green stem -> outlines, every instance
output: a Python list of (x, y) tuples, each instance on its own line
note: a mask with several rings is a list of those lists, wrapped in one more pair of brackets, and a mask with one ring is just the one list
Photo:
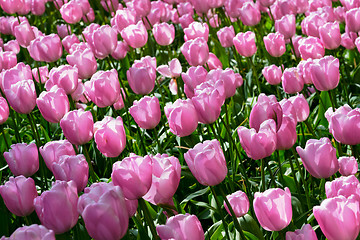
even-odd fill
[(267, 160), (266, 162), (265, 160), (266, 167), (269, 173), (271, 180), (272, 183), (274, 188), (276, 188), (276, 181), (270, 167)]
[(217, 205), (217, 209), (223, 224), (226, 236), (228, 240), (230, 240), (230, 236), (228, 230), (228, 226), (225, 220), (223, 213), (221, 209), (221, 205), (222, 206), (215, 192), (214, 186), (209, 186), (210, 189), (215, 199)]
[(293, 163), (292, 160), (291, 156), (290, 158), (289, 156), (289, 161), (292, 174), (297, 190), (300, 195), (300, 187), (298, 182), (296, 176)]
[(247, 58), (250, 63), (251, 66), (253, 71), (253, 74), (255, 78), (258, 90), (258, 93), (261, 94), (261, 89), (259, 79), (258, 77), (257, 70), (252, 60), (252, 57), (249, 57)]
[(280, 156), (279, 151), (280, 150), (276, 150), (275, 153), (276, 153), (276, 157), (278, 160), (278, 164), (280, 177), (279, 178), (280, 182), (284, 182), (284, 178), (282, 169)]
[(144, 214), (145, 220), (150, 228), (150, 230), (153, 236), (153, 239), (161, 240), (157, 234), (155, 226), (151, 216), (148, 208), (146, 204), (144, 199), (140, 198), (139, 200), (138, 198), (138, 202)]
[(155, 137), (158, 147), (158, 152), (160, 152), (161, 154), (162, 150), (159, 139), (160, 135), (159, 137), (158, 132), (156, 128), (158, 127), (155, 127), (154, 129), (154, 133)]
[(335, 112), (336, 107), (334, 98), (333, 97), (331, 90), (328, 91), (328, 92), (332, 107), (333, 111)]
[(89, 170), (92, 181), (94, 182), (98, 181), (99, 183), (100, 179), (99, 178), (94, 171), (91, 160), (88, 150), (86, 146), (86, 144), (84, 144), (83, 146), (82, 144), (83, 152), (84, 154), (89, 166)]
[(8, 150), (9, 148), (10, 150), (10, 146), (6, 138), (5, 133), (5, 132), (2, 125), (0, 125), (1, 130), (5, 143), (5, 144)]
[(265, 166), (265, 159), (261, 159), (261, 191), (264, 192), (265, 190), (266, 183), (265, 182), (265, 174), (264, 170)]
[[(19, 123), (16, 113), (14, 114), (12, 109), (9, 109), (10, 115), (13, 122), (15, 133), (15, 137), (18, 143), (22, 142), (22, 140), (19, 133), (18, 126), (18, 121)], [(16, 121), (15, 119), (16, 117)]]
[(142, 148), (143, 148), (143, 154), (144, 156), (147, 155), (147, 152), (143, 137), (142, 136), (141, 131), (139, 126), (137, 125), (138, 136), (139, 136)]

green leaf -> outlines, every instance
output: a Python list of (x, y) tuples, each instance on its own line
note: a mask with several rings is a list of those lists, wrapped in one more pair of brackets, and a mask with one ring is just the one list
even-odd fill
[(195, 198), (201, 196), (205, 194), (209, 191), (209, 189), (207, 186), (206, 188), (199, 190), (187, 196), (180, 204), (182, 205)]
[[(261, 232), (259, 226), (255, 220), (248, 214), (247, 214), (240, 218), (239, 217), (241, 228), (242, 226), (243, 231), (249, 232), (250, 233), (257, 237), (256, 239), (264, 240), (263, 234)], [(252, 239), (251, 237), (250, 239)]]

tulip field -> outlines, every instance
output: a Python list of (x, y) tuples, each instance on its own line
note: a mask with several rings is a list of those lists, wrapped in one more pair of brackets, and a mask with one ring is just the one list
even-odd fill
[(31, 0), (0, 0), (0, 240), (91, 240), (221, 240), (326, 240), (360, 240), (360, 186), (358, 169), (360, 134), (360, 0)]

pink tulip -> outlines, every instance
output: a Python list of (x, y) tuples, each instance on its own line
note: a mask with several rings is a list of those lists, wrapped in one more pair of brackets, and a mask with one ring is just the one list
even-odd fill
[(62, 50), (62, 46), (61, 41), (58, 35), (54, 34), (49, 34), (51, 35), (37, 37), (37, 38), (30, 42), (30, 44), (28, 48), (30, 55), (35, 61), (39, 61), (52, 62), (56, 61), (61, 57), (63, 52)]
[(336, 22), (331, 23), (329, 22), (324, 25), (319, 27), (319, 32), (320, 38), (323, 43), (325, 48), (330, 50), (335, 49), (339, 47), (341, 42), (341, 36), (339, 24), (340, 23)]
[(121, 161), (115, 162), (113, 165), (113, 169), (111, 177), (114, 184), (121, 187), (124, 193), (124, 196), (129, 199), (138, 199), (142, 197), (147, 193), (151, 186), (152, 180), (152, 160), (150, 156), (141, 157), (131, 153), (130, 156), (125, 158)]
[(205, 39), (201, 37), (199, 37), (192, 40), (189, 40), (184, 43), (181, 48), (181, 51), (187, 61), (191, 66), (195, 66), (204, 65), (207, 61), (209, 57), (209, 49), (207, 43)]
[(4, 52), (0, 51), (0, 63), (1, 61), (0, 69), (9, 69), (13, 67), (17, 64), (17, 58), (15, 53), (11, 52)]
[(347, 198), (351, 196), (351, 195), (355, 195), (357, 197), (356, 198), (360, 199), (360, 188), (359, 190), (360, 185), (359, 180), (353, 175), (349, 175), (351, 176), (344, 177), (344, 176), (337, 178), (334, 180), (330, 182), (326, 182), (325, 186), (325, 190), (327, 198), (331, 198), (339, 196), (343, 196)]
[(358, 170), (358, 165), (357, 161), (354, 157), (350, 156), (351, 157), (341, 157), (338, 159), (340, 168), (339, 171), (342, 176), (347, 176), (356, 174)]
[(355, 8), (346, 12), (345, 21), (347, 27), (350, 32), (359, 32), (360, 30), (360, 23), (359, 25), (360, 17), (360, 10), (359, 8)]
[(241, 145), (245, 151), (248, 157), (257, 160), (262, 159), (271, 155), (276, 149), (277, 142), (276, 131), (276, 122), (272, 119), (268, 119), (261, 124), (259, 129), (257, 132), (254, 128), (250, 129), (245, 128), (247, 127), (240, 126), (237, 130)]
[(124, 127), (123, 122), (120, 116), (115, 119), (107, 115), (102, 121), (99, 121), (94, 124), (94, 137), (98, 150), (102, 153), (107, 157), (118, 157), (125, 148), (126, 142), (126, 135)]
[(302, 122), (306, 120), (309, 115), (310, 111), (309, 105), (307, 101), (303, 95), (301, 94), (299, 94), (295, 96), (289, 98), (289, 100), (292, 104), (293, 105), (296, 112), (296, 118), (297, 122)]
[(326, 19), (325, 19), (316, 12), (313, 12), (304, 19), (301, 24), (302, 30), (302, 31), (305, 35), (319, 38), (319, 27), (324, 25), (325, 23), (326, 25)]
[(318, 240), (317, 236), (310, 224), (305, 224), (302, 228), (294, 231), (295, 232), (289, 232), (291, 231), (286, 232), (286, 240), (296, 240), (300, 239), (313, 240)]
[(41, 67), (32, 69), (32, 73), (33, 77), (37, 83), (38, 81), (39, 83), (39, 75), (38, 70), (40, 70), (40, 75), (41, 83), (45, 83), (48, 79), (49, 78), (49, 74), (48, 67), (47, 66), (43, 66)]
[(88, 180), (89, 171), (89, 167), (87, 162), (85, 156), (81, 154), (77, 155), (64, 155), (60, 157), (58, 161), (52, 163), (52, 168), (51, 168), (56, 180), (67, 181), (71, 181), (71, 180), (75, 182), (77, 189), (78, 194), (86, 187)]
[(25, 47), (29, 46), (31, 41), (35, 39), (35, 35), (29, 23), (30, 22), (24, 21), (19, 24), (19, 25), (14, 27), (13, 33), (20, 46)]
[(84, 144), (88, 142), (92, 139), (93, 135), (93, 126), (94, 124), (92, 115), (90, 111), (77, 110), (73, 110), (65, 114), (65, 116), (61, 119), (60, 123), (60, 127), (62, 128), (64, 135), (72, 144), (76, 145), (80, 145)]
[(272, 85), (276, 85), (280, 84), (282, 75), (282, 71), (280, 67), (277, 67), (276, 65), (272, 65), (263, 68), (262, 73), (265, 79), (268, 83)]
[(171, 60), (168, 65), (162, 65), (158, 67), (157, 68), (156, 70), (162, 75), (169, 78), (178, 78), (182, 73), (182, 69), (180, 61), (176, 58), (175, 58)]
[(251, 32), (252, 31), (248, 31), (244, 33), (241, 32), (236, 35), (233, 40), (234, 45), (237, 51), (241, 56), (246, 57), (250, 57), (254, 55), (257, 50), (257, 48), (255, 42), (255, 33)]
[(189, 67), (186, 73), (181, 73), (181, 76), (184, 82), (185, 91), (187, 88), (187, 91), (185, 92), (188, 98), (191, 98), (194, 94), (194, 90), (196, 87), (196, 86), (201, 84), (201, 83), (206, 81), (207, 72), (205, 68), (201, 66), (197, 66), (197, 67)]
[(56, 181), (53, 185), (51, 189), (42, 193), (41, 196), (36, 197), (34, 201), (35, 209), (38, 217), (43, 225), (49, 229), (53, 230), (56, 234), (60, 234), (65, 232), (69, 230), (76, 225), (79, 215), (77, 211), (77, 207), (78, 197), (76, 185), (74, 181), (67, 182), (63, 181)]
[(318, 60), (314, 60), (310, 67), (310, 71), (312, 79), (312, 81), (316, 89), (320, 91), (327, 91), (336, 88), (339, 83), (340, 76), (339, 69), (339, 59), (335, 58), (334, 57), (330, 55), (325, 57)]
[(280, 33), (283, 34), (285, 39), (289, 39), (296, 35), (296, 25), (295, 16), (291, 14), (290, 15), (286, 15), (282, 17), (282, 18), (275, 21), (275, 30)]
[(25, 80), (25, 79), (12, 84), (11, 86), (4, 86), (4, 92), (7, 99), (10, 105), (15, 111), (19, 113), (26, 114), (30, 113), (34, 108), (36, 105), (36, 97), (35, 86), (33, 81), (29, 79)]
[(292, 218), (292, 214), (291, 195), (290, 191), (286, 186), (285, 190), (278, 188), (269, 189), (262, 193), (256, 192), (254, 196), (254, 201), (253, 203), (256, 216), (260, 224), (265, 230), (270, 231), (279, 231), (283, 229), (288, 226)]
[(171, 44), (174, 41), (175, 37), (175, 29), (174, 25), (165, 23), (161, 23), (159, 24), (155, 24), (153, 27), (152, 31), (155, 39), (158, 44), (162, 46), (166, 46)]
[(345, 144), (352, 145), (356, 145), (360, 143), (360, 139), (358, 134), (360, 129), (358, 128), (358, 124), (360, 120), (360, 113), (359, 108), (353, 109), (346, 104), (346, 105), (340, 107), (335, 112), (330, 108), (326, 111), (325, 116), (329, 123), (329, 131), (334, 137), (338, 142)]
[(317, 178), (327, 178), (331, 176), (339, 170), (339, 166), (338, 161), (336, 155), (336, 149), (332, 146), (331, 142), (328, 138), (324, 137), (319, 140), (313, 139), (308, 140), (304, 149), (299, 146), (295, 148), (297, 152), (298, 152), (305, 168), (311, 175)]
[[(234, 212), (236, 217), (239, 218), (245, 215), (246, 215), (249, 210), (249, 200), (246, 194), (240, 190), (237, 191), (227, 196), (226, 197), (230, 204)], [(227, 205), (224, 200), (224, 206), (229, 215), (231, 215), (231, 213)]]
[(89, 12), (82, 17), (82, 19), (85, 23), (89, 23), (94, 22), (95, 18), (95, 14), (93, 8), (90, 8)]
[(114, 51), (111, 55), (113, 58), (117, 60), (124, 59), (129, 51), (130, 51), (130, 49), (128, 45), (125, 41), (118, 41), (117, 44), (117, 46)]
[(45, 87), (48, 92), (51, 88), (56, 85), (60, 88), (64, 89), (66, 94), (70, 94), (74, 92), (76, 90), (78, 82), (78, 71), (76, 67), (73, 67), (69, 65), (63, 65), (59, 67), (51, 69), (49, 76), (49, 80), (45, 83)]
[(39, 167), (39, 163), (38, 152), (37, 147), (35, 143), (28, 144), (24, 143), (18, 143), (12, 145), (8, 152), (4, 152), (4, 157), (12, 173), (16, 176), (23, 175), (27, 177), (32, 175), (38, 171)]
[(55, 233), (51, 230), (49, 230), (45, 227), (41, 225), (33, 224), (31, 224), (33, 225), (20, 227), (15, 230), (10, 237), (9, 240), (17, 240), (30, 239), (28, 240), (37, 239), (56, 240), (55, 235)]
[(129, 218), (133, 217), (136, 214), (138, 206), (138, 201), (137, 199), (133, 200), (127, 199), (125, 198), (126, 207), (128, 214)]
[(122, 109), (125, 105), (124, 103), (124, 99), (126, 99), (126, 96), (123, 88), (121, 88), (121, 92), (119, 93), (119, 97), (117, 101), (113, 104), (115, 105), (113, 105), (116, 110), (118, 110)]
[(18, 40), (11, 40), (7, 42), (3, 45), (4, 51), (12, 52), (16, 54), (18, 54), (20, 51), (20, 47), (17, 41)]
[(71, 47), (75, 44), (80, 43), (80, 42), (76, 35), (74, 34), (73, 34), (66, 36), (62, 41), (62, 43), (66, 51), (66, 52), (70, 53), (70, 51)]
[(79, 199), (77, 207), (78, 211), (84, 220), (86, 229), (90, 236), (95, 239), (119, 240), (127, 233), (129, 218), (127, 211), (124, 195), (120, 187), (115, 186), (111, 183), (100, 182), (92, 184), (89, 188), (85, 188), (84, 193)]
[(199, 37), (200, 37), (204, 38), (206, 42), (207, 42), (209, 34), (209, 28), (207, 24), (205, 23), (196, 22), (192, 22), (188, 27), (184, 29), (184, 41), (193, 40)]
[(148, 201), (154, 204), (172, 204), (172, 198), (176, 191), (179, 185), (181, 174), (181, 166), (179, 160), (175, 157), (171, 156), (170, 158), (167, 154), (162, 154), (162, 155), (158, 153), (154, 156), (150, 156), (152, 159), (153, 168), (152, 166), (152, 183), (150, 188), (146, 194), (143, 198)]
[(240, 19), (244, 25), (249, 26), (253, 26), (257, 25), (260, 21), (261, 19), (261, 15), (259, 10), (255, 3), (252, 2), (252, 1), (248, 1), (243, 4), (239, 11), (240, 15)]
[(168, 218), (165, 225), (157, 225), (156, 229), (161, 239), (189, 239), (204, 240), (205, 238), (203, 229), (200, 222), (196, 216), (197, 215), (191, 215), (187, 213), (185, 215), (181, 214)]
[(314, 62), (313, 63), (313, 59), (309, 58), (310, 59), (300, 61), (300, 62), (297, 67), (298, 69), (299, 74), (301, 75), (303, 79), (305, 84), (313, 84), (311, 76), (310, 67)]
[(139, 48), (145, 46), (146, 43), (148, 39), (148, 34), (146, 29), (145, 26), (142, 21), (140, 21), (136, 24), (132, 24), (125, 28), (121, 31), (121, 37), (125, 40), (127, 44), (133, 48)]
[(191, 135), (196, 129), (198, 125), (198, 119), (196, 110), (191, 100), (189, 99), (186, 100), (178, 99), (173, 103), (168, 104), (164, 107), (164, 111), (169, 123), (170, 131), (174, 134), (180, 137)]
[(350, 49), (350, 50), (355, 48), (356, 47), (355, 43), (356, 37), (357, 39), (357, 34), (353, 32), (349, 32), (349, 33), (346, 32), (341, 35), (341, 46), (345, 47), (346, 49)]
[(221, 62), (215, 54), (211, 53), (209, 53), (209, 57), (207, 61), (207, 63), (209, 70), (219, 69), (223, 69), (221, 68), (223, 67)]
[(131, 114), (135, 121), (139, 126), (140, 127), (144, 129), (152, 129), (156, 127), (159, 123), (161, 118), (161, 114), (159, 101), (158, 98), (145, 96), (138, 101), (135, 100), (132, 107), (129, 110), (130, 114)]
[(1, 87), (3, 91), (12, 87), (12, 85), (16, 84), (17, 82), (21, 82), (21, 80), (26, 79), (32, 80), (32, 74), (31, 69), (29, 65), (25, 65), (22, 61), (13, 67), (1, 73), (2, 77), (0, 77), (0, 87)]
[(1, 2), (0, 0), (0, 5), (3, 11), (9, 14), (19, 13), (20, 12), (24, 5), (24, 1), (18, 0), (6, 1), (2, 0)]
[(66, 56), (66, 59), (70, 65), (77, 68), (78, 70), (78, 77), (82, 79), (86, 79), (91, 77), (96, 71), (97, 69), (97, 64), (96, 60), (92, 51), (89, 47), (81, 48), (81, 44), (77, 45), (78, 44), (74, 44), (70, 50), (70, 54)]
[(80, 4), (75, 1), (69, 1), (69, 2), (65, 4), (60, 8), (60, 12), (62, 17), (65, 21), (66, 22), (70, 24), (74, 24), (80, 21), (83, 15), (82, 9)]
[(103, 59), (112, 53), (113, 53), (117, 45), (117, 35), (115, 31), (108, 25), (103, 25), (95, 30), (92, 34), (93, 35), (92, 37), (93, 41), (92, 43), (95, 57), (99, 59)]
[(5, 182), (5, 184), (0, 186), (0, 193), (3, 199), (5, 204), (9, 211), (18, 216), (26, 216), (32, 213), (35, 209), (33, 201), (38, 195), (35, 185), (34, 179), (30, 178), (26, 178), (21, 175), (17, 177), (10, 177), (8, 182)]
[(229, 26), (231, 27), (225, 27), (219, 30), (217, 33), (218, 38), (222, 46), (222, 47), (226, 48), (227, 47), (232, 47), (234, 43), (233, 44), (233, 39), (235, 36), (235, 32), (233, 26)]
[(39, 151), (46, 165), (51, 172), (53, 163), (57, 163), (60, 159), (61, 156), (66, 155), (75, 155), (75, 151), (71, 143), (67, 140), (57, 140), (59, 141), (55, 141), (47, 142), (44, 146), (40, 146)]
[(147, 16), (151, 9), (151, 1), (149, 0), (134, 0), (133, 2), (132, 0), (133, 8), (135, 11), (137, 16), (141, 18)]
[(284, 37), (281, 33), (275, 32), (277, 33), (271, 33), (266, 36), (264, 36), (264, 42), (266, 49), (270, 55), (274, 57), (278, 57), (282, 56), (285, 52), (286, 50)]
[(0, 96), (0, 125), (4, 124), (7, 120), (9, 116), (9, 107), (7, 102), (6, 99)]
[(304, 81), (302, 77), (299, 73), (299, 69), (296, 67), (291, 67), (293, 68), (289, 68), (285, 69), (281, 78), (282, 80), (282, 86), (285, 92), (289, 94), (293, 94), (296, 93), (301, 92), (304, 86)]
[(320, 206), (316, 206), (313, 208), (313, 212), (316, 219), (319, 224), (322, 231), (326, 237), (330, 240), (335, 240), (356, 239), (359, 233), (360, 229), (360, 212), (358, 200), (354, 195), (348, 198), (342, 196), (326, 199), (322, 202)]
[(189, 27), (189, 26), (193, 21), (194, 23), (193, 15), (191, 14), (185, 14), (179, 18), (179, 22), (180, 22), (182, 28), (184, 29), (188, 27)]
[(298, 48), (302, 58), (306, 60), (306, 59), (311, 58), (316, 59), (321, 58), (325, 55), (325, 51), (324, 46), (320, 39), (315, 37), (310, 37), (302, 39), (299, 42), (299, 46)]
[(286, 150), (291, 148), (295, 144), (297, 139), (296, 124), (297, 124), (296, 120), (297, 119), (290, 116), (289, 116), (284, 115), (282, 120), (282, 124), (276, 134), (277, 140), (277, 144), (276, 149), (279, 150)]
[(126, 73), (128, 82), (129, 82), (130, 88), (137, 94), (145, 95), (151, 93), (155, 85), (156, 73), (156, 58), (154, 57), (146, 56), (148, 57), (144, 57), (139, 60), (135, 60), (134, 64), (129, 69)]
[(65, 24), (61, 24), (56, 26), (57, 28), (57, 30), (59, 37), (63, 39), (64, 38), (72, 33), (71, 31), (71, 27), (69, 25)]
[(229, 1), (225, 1), (224, 5), (226, 12), (230, 17), (234, 18), (238, 18), (240, 15), (240, 10), (243, 6), (245, 2), (250, 2), (250, 0), (244, 0), (240, 1), (234, 0), (227, 0)]

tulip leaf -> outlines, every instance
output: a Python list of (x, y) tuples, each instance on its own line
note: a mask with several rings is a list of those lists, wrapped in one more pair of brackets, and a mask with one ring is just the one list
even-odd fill
[[(263, 235), (260, 230), (259, 226), (255, 220), (248, 214), (247, 214), (240, 218), (239, 217), (240, 223), (240, 224), (245, 234), (245, 231), (252, 234), (253, 235), (257, 237), (254, 239), (258, 239), (262, 240), (264, 239)], [(252, 239), (254, 238), (249, 238)]]
[(326, 127), (328, 126), (328, 122), (324, 115), (327, 110), (331, 107), (331, 101), (328, 92), (324, 91), (320, 93), (320, 97), (319, 101), (320, 101), (319, 109), (317, 118), (317, 122), (318, 120), (321, 126), (322, 125)]
[(205, 194), (209, 191), (209, 189), (207, 186), (206, 188), (199, 190), (189, 195), (180, 203), (181, 205), (185, 204), (189, 201), (197, 197), (201, 196)]
[(283, 178), (285, 182), (285, 186), (289, 188), (291, 192), (296, 192), (296, 187), (295, 182), (293, 178), (286, 175), (284, 175)]

